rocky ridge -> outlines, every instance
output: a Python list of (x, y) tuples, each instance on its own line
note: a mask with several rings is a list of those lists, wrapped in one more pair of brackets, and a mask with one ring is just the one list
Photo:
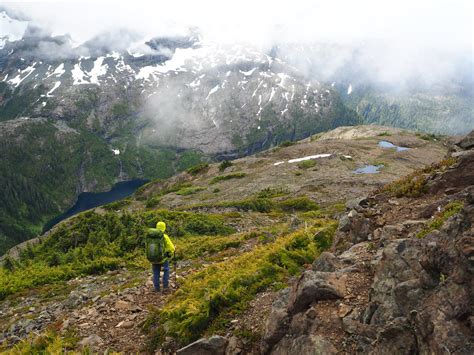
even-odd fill
[(341, 220), (332, 251), (323, 253), (292, 287), (282, 291), (273, 305), (262, 344), (263, 352), (276, 354), (299, 353), (371, 353), (375, 354), (448, 353), (468, 354), (474, 351), (473, 312), (474, 286), (473, 282), (474, 150), (462, 150), (472, 146), (472, 133), (453, 148), (459, 160), (444, 172), (434, 173), (427, 177), (427, 193), (417, 197), (396, 197), (387, 192), (378, 193), (347, 203), (347, 213)]

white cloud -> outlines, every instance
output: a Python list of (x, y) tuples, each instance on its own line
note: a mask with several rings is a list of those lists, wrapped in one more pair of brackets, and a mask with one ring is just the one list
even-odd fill
[(39, 23), (48, 27), (55, 33), (70, 33), (75, 39), (84, 41), (101, 32), (116, 28), (129, 28), (147, 35), (178, 33), (191, 25), (199, 26), (207, 37), (221, 41), (250, 41), (263, 44), (276, 39), (299, 41), (327, 40), (341, 42), (350, 42), (375, 39), (459, 48), (465, 48), (472, 45), (473, 25), (472, 0), (406, 0), (394, 1), (364, 0), (352, 1), (332, 0), (257, 1), (253, 0), (227, 1), (204, 0), (144, 1), (97, 0), (95, 1), (24, 1), (4, 2), (5, 6), (22, 11)]
[[(352, 48), (370, 48), (358, 56), (364, 66), (372, 70), (372, 75), (382, 82), (390, 82), (412, 78), (419, 74), (427, 83), (438, 77), (457, 75), (453, 69), (461, 56), (473, 62), (474, 33), (472, 0), (407, 0), (391, 1), (369, 0), (284, 0), (250, 0), (228, 1), (203, 0), (144, 1), (140, 0), (52, 1), (3, 2), (8, 7), (23, 12), (39, 25), (48, 28), (55, 34), (69, 33), (75, 41), (83, 42), (101, 33), (121, 29), (130, 29), (148, 39), (155, 36), (184, 34), (190, 26), (197, 26), (206, 39), (223, 43), (248, 42), (267, 50), (277, 42), (308, 43), (321, 42), (341, 44), (345, 46), (318, 63), (313, 54), (312, 63), (317, 63), (329, 74), (342, 67), (352, 58)], [(304, 70), (307, 58), (302, 57), (292, 63)], [(124, 36), (116, 36), (121, 42), (125, 43)]]

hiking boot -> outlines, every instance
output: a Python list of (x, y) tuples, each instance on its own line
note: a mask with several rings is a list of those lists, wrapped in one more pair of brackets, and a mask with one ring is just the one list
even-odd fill
[(165, 296), (166, 295), (172, 293), (172, 289), (168, 287), (166, 288), (164, 288), (162, 292)]

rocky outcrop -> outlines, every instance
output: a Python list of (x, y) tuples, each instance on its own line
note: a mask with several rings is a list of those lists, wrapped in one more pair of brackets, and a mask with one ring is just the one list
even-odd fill
[(200, 339), (195, 342), (190, 344), (185, 347), (178, 350), (176, 355), (225, 355), (226, 349), (228, 343), (227, 339), (221, 336), (216, 335), (209, 338), (210, 339), (204, 338)]
[[(281, 354), (297, 353), (304, 354), (355, 353), (374, 354), (455, 353), (474, 354), (474, 152), (467, 150), (458, 156), (458, 162), (445, 171), (437, 174), (428, 182), (429, 193), (417, 198), (395, 198), (384, 193), (348, 202), (346, 213), (341, 219), (334, 243), (333, 253), (325, 252), (312, 264), (312, 270), (306, 270), (291, 289), (284, 290), (273, 305), (272, 312), (267, 322), (262, 348), (264, 353)], [(449, 214), (444, 209), (455, 204), (458, 210)], [(473, 147), (469, 144), (458, 143), (459, 147)], [(460, 142), (469, 142), (469, 137)]]

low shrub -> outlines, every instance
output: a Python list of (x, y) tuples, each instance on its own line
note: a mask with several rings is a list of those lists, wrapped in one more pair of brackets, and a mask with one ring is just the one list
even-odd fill
[(152, 342), (155, 346), (159, 346), (166, 337), (172, 337), (182, 345), (197, 339), (209, 328), (216, 323), (225, 328), (236, 313), (244, 309), (256, 294), (270, 287), (275, 287), (282, 284), (288, 276), (299, 272), (304, 264), (312, 262), (318, 253), (322, 251), (316, 244), (312, 233), (297, 232), (278, 238), (275, 242), (257, 246), (251, 251), (222, 262), (211, 265), (187, 278), (173, 296), (162, 308), (151, 315), (145, 324), (146, 329), (155, 329)]
[(209, 167), (209, 164), (207, 163), (201, 163), (199, 164), (194, 166), (187, 169), (186, 172), (194, 176), (207, 171)]
[(282, 188), (276, 188), (268, 187), (264, 189), (263, 189), (259, 192), (256, 195), (257, 198), (273, 198), (288, 195), (289, 193), (288, 189)]
[(219, 171), (223, 172), (225, 170), (229, 167), (230, 167), (234, 164), (231, 161), (225, 160), (223, 161), (219, 164)]
[(296, 144), (297, 143), (292, 141), (286, 140), (279, 144), (279, 147), (287, 147), (292, 146)]
[(233, 179), (239, 179), (244, 178), (247, 174), (242, 172), (238, 172), (236, 173), (229, 174), (227, 175), (217, 176), (213, 178), (210, 182), (210, 184), (214, 184), (219, 182), (228, 180)]
[(428, 189), (427, 184), (429, 177), (434, 175), (435, 173), (442, 172), (446, 170), (457, 162), (457, 159), (453, 158), (448, 158), (417, 171), (414, 172), (383, 187), (379, 192), (387, 192), (393, 196), (400, 197), (418, 197), (426, 193)]
[(312, 160), (306, 160), (299, 163), (297, 164), (298, 168), (303, 169), (309, 169), (315, 167), (317, 164), (315, 160), (311, 159)]
[(121, 200), (113, 202), (103, 206), (101, 207), (108, 211), (114, 211), (119, 210), (128, 205), (131, 203), (131, 200), (125, 199), (123, 200)]
[(220, 204), (220, 206), (227, 207), (234, 207), (240, 210), (245, 211), (254, 211), (264, 213), (270, 212), (276, 205), (270, 200), (265, 198), (251, 198), (247, 199), (238, 201), (231, 201)]
[(319, 205), (309, 198), (305, 196), (300, 197), (279, 201), (277, 204), (278, 207), (284, 211), (288, 212), (295, 211), (310, 211), (319, 209)]
[(145, 204), (145, 207), (148, 208), (153, 208), (159, 205), (160, 201), (161, 201), (160, 197), (156, 196), (149, 198)]
[(448, 218), (459, 213), (462, 209), (464, 205), (462, 201), (453, 201), (445, 206), (441, 212), (434, 219), (429, 222), (427, 226), (420, 231), (417, 235), (418, 238), (424, 238), (426, 235), (435, 230), (439, 230), (441, 228)]
[(185, 196), (194, 194), (200, 191), (206, 190), (205, 189), (205, 188), (197, 186), (195, 187), (189, 187), (183, 188), (177, 191), (176, 192), (177, 195)]

